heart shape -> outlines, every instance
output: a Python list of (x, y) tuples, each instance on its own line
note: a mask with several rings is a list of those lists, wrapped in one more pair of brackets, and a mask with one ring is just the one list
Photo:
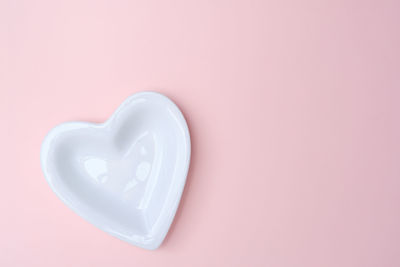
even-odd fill
[(60, 199), (79, 215), (99, 228), (112, 235), (137, 246), (148, 249), (156, 249), (162, 242), (166, 235), (175, 215), (185, 183), (190, 161), (190, 136), (186, 122), (178, 107), (168, 98), (156, 92), (140, 92), (128, 98), (106, 122), (99, 124), (83, 122), (69, 122), (61, 124), (50, 131), (43, 142), (41, 150), (41, 163), (44, 174), (50, 186)]

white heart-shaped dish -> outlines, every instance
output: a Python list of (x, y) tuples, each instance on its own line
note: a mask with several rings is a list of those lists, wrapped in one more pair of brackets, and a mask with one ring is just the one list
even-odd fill
[(148, 249), (156, 249), (162, 242), (166, 235), (175, 215), (185, 183), (190, 161), (190, 137), (186, 121), (177, 106), (165, 96), (154, 92), (140, 92), (128, 98), (105, 123), (69, 122), (61, 124), (50, 131), (43, 142), (41, 150), (41, 164), (46, 179), (53, 190), (62, 201), (79, 215), (99, 228), (112, 235), (137, 246)]

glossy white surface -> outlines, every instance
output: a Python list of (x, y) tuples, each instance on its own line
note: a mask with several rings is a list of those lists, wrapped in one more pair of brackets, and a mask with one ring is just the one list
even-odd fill
[(186, 121), (177, 106), (165, 96), (152, 92), (142, 92), (129, 97), (105, 123), (99, 124), (83, 122), (68, 122), (55, 127), (47, 136), (42, 144), (41, 155), (42, 168), (49, 185), (62, 201), (78, 214), (99, 228), (127, 242), (148, 249), (156, 249), (162, 242), (172, 222), (182, 194), (190, 161), (190, 138)]

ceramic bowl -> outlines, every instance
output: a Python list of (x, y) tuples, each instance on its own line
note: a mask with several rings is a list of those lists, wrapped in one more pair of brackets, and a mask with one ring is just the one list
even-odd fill
[(41, 165), (48, 184), (64, 203), (82, 217), (99, 228), (112, 235), (137, 246), (148, 249), (156, 249), (162, 242), (166, 235), (175, 215), (185, 183), (189, 165), (191, 148), (189, 131), (185, 119), (176, 105), (166, 97), (156, 92), (142, 92), (129, 97), (106, 122), (100, 124), (84, 122), (69, 122), (61, 124), (49, 132), (42, 145), (41, 152)]

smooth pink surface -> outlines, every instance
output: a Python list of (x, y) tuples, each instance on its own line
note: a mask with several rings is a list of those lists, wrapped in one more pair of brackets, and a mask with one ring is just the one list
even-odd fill
[[(400, 29), (400, 1), (261, 1), (34, 1), (0, 0), (0, 109), (1, 113), (0, 266), (293, 266), (300, 267), (361, 266), (400, 266)], [(130, 245), (108, 235), (77, 216), (58, 199), (47, 184), (40, 169), (39, 150), (45, 134), (56, 124), (69, 120), (103, 121), (131, 94), (144, 89), (156, 90), (167, 95), (179, 105), (187, 118), (192, 137), (192, 163), (184, 195), (175, 221), (163, 245), (156, 251), (147, 251)]]

